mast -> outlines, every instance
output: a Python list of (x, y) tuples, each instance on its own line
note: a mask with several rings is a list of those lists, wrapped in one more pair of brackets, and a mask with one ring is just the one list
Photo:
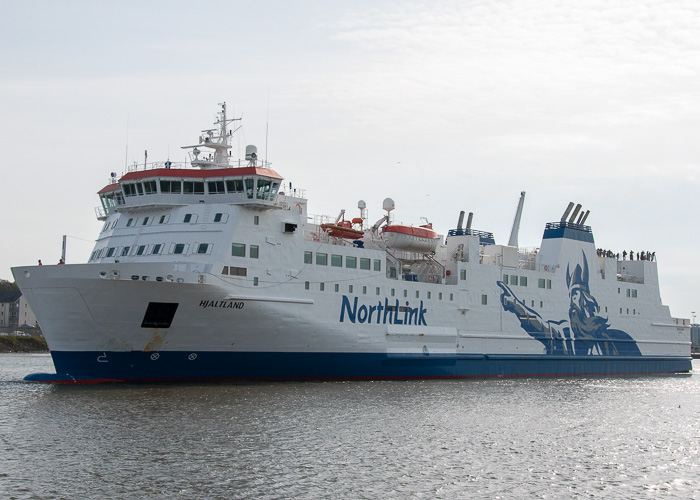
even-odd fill
[(518, 247), (518, 235), (521, 219), (525, 196), (526, 192), (522, 191), (516, 212), (510, 237), (508, 245), (511, 246)]

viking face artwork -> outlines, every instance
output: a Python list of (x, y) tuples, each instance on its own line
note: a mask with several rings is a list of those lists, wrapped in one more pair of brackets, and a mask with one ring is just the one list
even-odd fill
[(516, 314), (523, 329), (531, 336), (544, 345), (546, 354), (569, 355), (641, 355), (635, 341), (625, 332), (609, 328), (608, 318), (599, 315), (601, 308), (589, 288), (589, 266), (585, 255), (582, 251), (582, 264), (577, 264), (572, 273), (567, 265), (566, 280), (570, 300), (568, 320), (545, 320), (539, 312), (527, 306), (518, 298), (507, 284), (501, 281), (496, 282), (502, 290), (501, 301), (504, 310)]

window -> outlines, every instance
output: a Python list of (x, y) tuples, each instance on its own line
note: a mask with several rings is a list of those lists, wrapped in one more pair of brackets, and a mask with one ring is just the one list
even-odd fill
[(632, 289), (631, 292), (631, 297), (633, 298), (637, 298), (637, 291), (636, 289)]
[(353, 291), (353, 285), (349, 285), (348, 289), (349, 293), (351, 293), (352, 295)]
[(166, 218), (166, 216), (164, 215), (162, 215), (159, 220), (159, 224), (163, 224), (165, 222)]
[(127, 222), (126, 227), (131, 227), (134, 221), (133, 217), (132, 219), (131, 217)]
[(450, 301), (453, 301), (453, 293), (450, 293), (449, 298)]
[(142, 223), (142, 225), (147, 225), (150, 219), (150, 217), (145, 217)]
[(114, 254), (115, 249), (116, 248), (112, 247), (108, 249), (106, 257), (112, 257)]
[(258, 277), (254, 277), (253, 280), (253, 284), (254, 286), (258, 286), (258, 281), (259, 283)]
[(505, 274), (503, 276), (503, 282), (506, 284), (508, 284), (509, 280), (508, 281), (508, 276), (509, 275)]
[(331, 257), (331, 266), (336, 267), (342, 267), (342, 256), (340, 255), (332, 254)]
[(161, 244), (155, 244), (153, 247), (151, 254), (155, 255), (160, 253), (162, 246)]
[(254, 225), (259, 225), (259, 217), (260, 216), (256, 215), (254, 217)]
[(210, 181), (206, 184), (208, 184), (208, 188), (209, 194), (224, 194), (225, 192), (224, 185), (224, 181)]
[(510, 284), (513, 285), (517, 285), (518, 283), (518, 276), (512, 275), (510, 277)]
[(487, 302), (488, 296), (482, 293), (481, 300), (482, 305), (487, 305)]
[(313, 262), (313, 253), (310, 251), (305, 251), (304, 254), (304, 264), (312, 264)]
[(394, 297), (395, 295), (395, 290), (393, 287), (391, 290), (391, 296)]
[(334, 290), (335, 292), (339, 292), (339, 284), (335, 284), (334, 286)]
[(145, 193), (146, 195), (153, 194), (157, 193), (156, 181), (145, 181), (143, 184)]
[(360, 269), (366, 270), (370, 270), (371, 263), (371, 259), (367, 258), (360, 258)]
[(321, 291), (325, 291), (325, 283), (321, 282), (319, 285), (319, 290)]
[(142, 245), (137, 248), (137, 250), (136, 255), (140, 256), (144, 254), (145, 249), (145, 245)]
[(374, 259), (374, 271), (381, 271), (381, 260), (377, 259)]
[(419, 292), (417, 289), (415, 293), (416, 298), (419, 298)]
[(184, 224), (185, 223), (189, 223), (190, 222), (192, 218), (192, 214), (188, 214), (190, 213), (186, 214), (185, 215), (183, 219)]
[(185, 244), (179, 243), (175, 245), (173, 254), (181, 254), (183, 253), (185, 248)]
[(310, 288), (310, 283), (309, 281), (305, 281), (304, 287), (305, 285), (305, 290), (309, 290)]
[(427, 298), (430, 299), (431, 299), (431, 293), (429, 290), (427, 293)]
[(357, 264), (357, 260), (356, 257), (351, 256), (347, 256), (346, 259), (346, 268), (356, 268)]
[(228, 193), (239, 193), (243, 192), (243, 182), (240, 178), (235, 180), (227, 180), (226, 182), (226, 186)]
[(460, 280), (466, 280), (466, 271), (467, 270), (464, 269), (460, 270)]
[(538, 281), (538, 288), (544, 289), (545, 287), (545, 279), (541, 278), (539, 278)]
[(403, 296), (406, 297), (407, 297), (407, 289), (404, 289), (403, 292)]
[(254, 184), (254, 179), (250, 178), (246, 179), (245, 180), (245, 184), (246, 190), (245, 188), (247, 198), (251, 199), (253, 198)]
[(547, 279), (547, 289), (551, 289), (552, 285), (551, 279)]
[(376, 290), (376, 295), (380, 295), (380, 287), (376, 287), (375, 292)]
[(214, 218), (214, 222), (221, 222), (223, 214), (221, 213), (216, 213)]
[(250, 258), (255, 258), (255, 259), (259, 258), (259, 246), (257, 245), (250, 245)]
[(232, 256), (243, 257), (245, 257), (246, 253), (246, 245), (244, 244), (236, 243), (232, 243)]
[(362, 289), (362, 293), (365, 294), (367, 293), (367, 286), (363, 286)]
[(197, 249), (197, 253), (200, 254), (206, 254), (208, 250), (209, 244), (207, 243), (200, 243)]
[(520, 279), (520, 286), (527, 286), (527, 277), (525, 276), (521, 276)]
[(143, 188), (141, 183), (136, 183), (135, 185), (138, 195), (143, 195)]
[(630, 289), (627, 289), (626, 292), (627, 297), (630, 297), (631, 296), (631, 292)]
[(121, 256), (127, 256), (129, 253), (130, 248), (131, 247), (127, 246), (122, 249)]
[(204, 194), (204, 182), (184, 181), (183, 184), (183, 194)]
[(328, 262), (328, 257), (326, 253), (317, 253), (316, 256), (316, 264), (318, 265), (322, 265), (326, 266)]

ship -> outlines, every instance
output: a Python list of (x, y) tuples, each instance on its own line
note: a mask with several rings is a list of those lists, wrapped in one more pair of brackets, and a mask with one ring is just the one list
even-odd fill
[(11, 271), (37, 318), (49, 346), (56, 373), (29, 374), (26, 381), (80, 383), (135, 381), (454, 379), (505, 377), (607, 376), (690, 372), (690, 320), (673, 317), (661, 300), (656, 258), (612, 255), (598, 250), (581, 204), (569, 203), (557, 221), (546, 223), (540, 247), (520, 250), (517, 239), (525, 193), (521, 193), (508, 244), (497, 244), (492, 232), (472, 229), (473, 211), (464, 224), (465, 211), (460, 211), (455, 228), (440, 236), (426, 219), (414, 224), (395, 223), (395, 203), (387, 197), (376, 221), (369, 220), (366, 202), (358, 201), (357, 216), (346, 219), (344, 208), (337, 217), (310, 213), (305, 192), (291, 185), (249, 144), (242, 159), (232, 160), (232, 140), (240, 126), (222, 103), (214, 127), (204, 130), (195, 144), (184, 146), (190, 159), (179, 165), (168, 160), (131, 166), (120, 176), (114, 172), (100, 192), (96, 218), (103, 224), (87, 263), (16, 267)]

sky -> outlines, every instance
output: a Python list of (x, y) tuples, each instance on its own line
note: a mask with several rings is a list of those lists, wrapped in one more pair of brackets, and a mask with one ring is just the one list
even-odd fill
[(110, 172), (123, 173), (148, 150), (148, 160), (185, 161), (187, 146), (213, 123), (221, 101), (244, 123), (236, 147), (255, 144), (274, 169), (307, 194), (310, 214), (337, 215), (341, 209), (356, 217), (358, 200), (366, 200), (370, 220), (380, 219), (385, 197), (395, 200), (395, 222), (418, 223), (425, 216), (442, 235), (456, 226), (460, 210), (474, 213), (473, 228), (493, 232), (498, 243), (507, 244), (521, 190), (527, 192), (519, 235), (519, 247), (538, 248), (546, 222), (558, 221), (570, 201), (583, 204), (598, 248), (656, 252), (663, 300), (674, 316), (689, 318), (700, 306), (698, 248), (700, 161), (700, 3), (689, 0), (574, 0), (289, 1), (130, 2), (0, 1), (0, 14), (6, 21), (0, 34), (1, 227), (0, 279), (12, 280), (11, 266), (58, 262), (63, 234), (67, 236), (67, 263), (86, 262), (102, 224), (96, 218), (97, 192), (108, 183)]

